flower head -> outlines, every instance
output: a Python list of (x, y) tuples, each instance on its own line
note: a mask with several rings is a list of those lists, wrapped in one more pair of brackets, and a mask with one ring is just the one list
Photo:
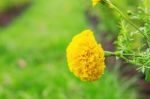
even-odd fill
[(102, 0), (92, 0), (92, 3), (93, 7)]
[(93, 81), (98, 79), (104, 72), (105, 65), (104, 60), (104, 51), (100, 44), (97, 44), (96, 40), (95, 39), (92, 31), (90, 30), (86, 30), (78, 34), (73, 38), (71, 43), (69, 45), (67, 49), (67, 59), (70, 71), (72, 72), (78, 77), (82, 80), (89, 81)]

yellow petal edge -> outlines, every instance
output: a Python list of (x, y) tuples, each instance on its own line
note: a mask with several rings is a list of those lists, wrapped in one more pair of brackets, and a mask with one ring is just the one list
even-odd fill
[(92, 3), (93, 7), (97, 5), (101, 0), (92, 0)]

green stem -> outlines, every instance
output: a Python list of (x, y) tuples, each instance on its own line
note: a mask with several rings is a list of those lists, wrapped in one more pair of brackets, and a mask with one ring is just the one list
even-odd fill
[(116, 56), (118, 56), (116, 52), (105, 51), (105, 57)]
[(126, 61), (126, 62), (131, 63), (130, 60), (129, 60), (124, 56), (135, 56), (132, 54), (124, 54), (119, 52), (115, 52), (105, 51), (105, 57), (116, 56)]
[(140, 30), (138, 26), (133, 23), (128, 17), (129, 16), (127, 16), (117, 7), (110, 1), (108, 0), (103, 0), (103, 3), (104, 1), (107, 5), (108, 3), (108, 6), (118, 12), (125, 20), (137, 30), (149, 41), (148, 43), (147, 41), (148, 45), (149, 46), (150, 46), (149, 42), (150, 42), (150, 40), (148, 36), (142, 31)]
[(130, 54), (126, 54), (119, 52), (116, 51), (116, 52), (105, 51), (105, 57), (114, 56), (119, 56), (117, 57), (124, 56), (134, 56), (139, 57), (139, 55)]
[(122, 53), (118, 51), (114, 52), (107, 51), (103, 52), (105, 53), (105, 57), (115, 56), (121, 58), (125, 60), (126, 62), (131, 63), (129, 59), (127, 58), (125, 58), (129, 56), (132, 57), (140, 57), (140, 55), (130, 54), (128, 54)]
[(142, 57), (140, 55), (132, 54), (125, 54), (121, 52), (117, 52), (116, 50), (116, 52), (104, 51), (105, 55), (105, 57), (115, 56), (120, 58), (124, 60), (128, 63), (134, 64), (132, 60), (131, 62), (131, 60), (127, 58), (128, 56), (133, 57)]

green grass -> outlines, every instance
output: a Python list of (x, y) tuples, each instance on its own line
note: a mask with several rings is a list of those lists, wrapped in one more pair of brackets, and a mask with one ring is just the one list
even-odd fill
[[(126, 99), (127, 96), (130, 99), (136, 99), (135, 90), (129, 89), (130, 84), (127, 80), (126, 83), (120, 81), (117, 73), (109, 72), (106, 70), (105, 74), (102, 78), (95, 82), (85, 82), (81, 81), (72, 74), (68, 69), (66, 61), (65, 50), (73, 35), (79, 32), (88, 27), (83, 11), (84, 11), (83, 5), (81, 0), (36, 0), (22, 15), (17, 17), (7, 28), (2, 28), (0, 31), (0, 99)], [(24, 60), (27, 65), (23, 69), (18, 63), (19, 60)]]

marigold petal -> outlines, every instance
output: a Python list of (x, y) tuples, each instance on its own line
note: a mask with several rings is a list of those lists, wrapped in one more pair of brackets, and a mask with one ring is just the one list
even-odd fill
[(98, 4), (101, 0), (92, 0), (92, 3), (93, 7)]
[(104, 55), (104, 51), (100, 44), (97, 44), (97, 43), (94, 36), (92, 31), (90, 30), (86, 30), (82, 32), (73, 37), (73, 38), (71, 42), (67, 48), (67, 59), (70, 71), (72, 72), (78, 77), (82, 80), (91, 81), (97, 80), (104, 72), (105, 65), (104, 60), (105, 60)]

